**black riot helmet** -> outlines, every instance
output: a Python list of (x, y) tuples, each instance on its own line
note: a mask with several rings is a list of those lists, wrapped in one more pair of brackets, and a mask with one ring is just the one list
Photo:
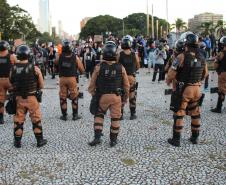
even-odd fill
[(177, 52), (183, 52), (184, 50), (184, 41), (181, 39), (180, 39), (176, 41), (175, 46)]
[(224, 47), (226, 46), (226, 36), (223, 36), (220, 40), (220, 44)]
[(124, 37), (123, 37), (121, 45), (122, 50), (123, 49), (130, 49), (132, 46), (133, 42), (133, 38), (129, 35), (128, 35)]
[(184, 41), (185, 41), (185, 45), (189, 47), (197, 47), (198, 45), (198, 36), (193, 33), (188, 33), (190, 34), (187, 34)]
[(0, 42), (0, 51), (2, 51), (9, 50), (10, 46), (8, 42), (3, 40), (1, 41)]
[(65, 39), (62, 44), (62, 52), (67, 53), (71, 53), (72, 49), (72, 47), (71, 42), (67, 39)]
[(28, 60), (30, 57), (31, 50), (30, 49), (27, 45), (21, 45), (17, 47), (16, 50), (17, 59), (21, 61), (26, 60)]
[(107, 61), (115, 61), (116, 59), (116, 54), (117, 48), (116, 44), (112, 41), (108, 41), (105, 45), (103, 49), (103, 59)]

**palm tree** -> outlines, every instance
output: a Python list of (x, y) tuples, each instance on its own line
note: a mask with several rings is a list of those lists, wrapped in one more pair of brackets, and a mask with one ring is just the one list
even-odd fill
[(206, 35), (211, 34), (209, 33), (213, 31), (213, 23), (211, 22), (204, 22), (200, 25), (200, 29), (201, 27), (204, 31), (203, 34)]
[(223, 36), (226, 29), (224, 29), (224, 25), (223, 20), (219, 20), (217, 23), (217, 25), (215, 27), (215, 35), (217, 38), (218, 39), (222, 36)]
[(179, 35), (181, 31), (187, 30), (187, 28), (186, 24), (182, 19), (178, 18), (177, 19), (176, 21), (174, 25), (173, 23), (170, 28), (171, 30), (175, 28), (176, 28), (176, 33), (178, 38), (178, 34)]

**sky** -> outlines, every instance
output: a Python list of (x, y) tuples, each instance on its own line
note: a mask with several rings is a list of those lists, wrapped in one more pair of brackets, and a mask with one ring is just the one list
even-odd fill
[[(50, 11), (52, 19), (52, 25), (57, 26), (58, 19), (62, 21), (64, 31), (71, 34), (76, 34), (80, 32), (80, 21), (85, 17), (94, 17), (100, 15), (104, 15), (108, 14), (119, 18), (123, 18), (130, 14), (140, 12), (147, 13), (147, 1), (148, 1), (149, 5), (149, 11), (151, 14), (151, 6), (153, 3), (154, 11), (154, 16), (166, 19), (166, 0), (65, 0), (50, 0)], [(218, 13), (224, 15), (224, 20), (226, 20), (226, 0), (168, 0), (168, 19), (171, 24), (174, 23), (177, 18), (182, 18), (186, 22), (195, 15), (206, 12)], [(18, 4), (22, 8), (28, 11), (31, 15), (35, 24), (36, 24), (39, 16), (39, 9), (38, 11), (39, 0), (7, 0), (10, 5), (14, 5)]]

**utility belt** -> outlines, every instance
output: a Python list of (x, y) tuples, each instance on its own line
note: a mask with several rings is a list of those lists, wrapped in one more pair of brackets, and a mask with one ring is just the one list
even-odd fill
[(99, 92), (97, 93), (102, 95), (105, 94), (114, 94), (118, 96), (122, 96), (123, 92), (123, 89), (119, 88), (118, 87), (116, 91), (109, 91), (103, 92)]
[(26, 93), (15, 93), (16, 96), (20, 96), (24, 99), (26, 99), (30, 96), (35, 96), (36, 97), (38, 102), (41, 103), (42, 101), (42, 96), (43, 92), (40, 90), (36, 90), (38, 91), (34, 92), (28, 93), (30, 92)]
[[(171, 98), (170, 109), (171, 110), (174, 112), (176, 112), (180, 110), (180, 107), (183, 100), (183, 93), (186, 88), (186, 87), (191, 86), (193, 85), (191, 84), (186, 84), (183, 82), (178, 82), (176, 85), (176, 90), (172, 92)], [(197, 102), (197, 104), (194, 108), (197, 106), (202, 106), (203, 101), (205, 96), (205, 94), (202, 94), (200, 98)], [(191, 102), (189, 103), (193, 103), (195, 102)], [(186, 111), (188, 111), (187, 109)]]

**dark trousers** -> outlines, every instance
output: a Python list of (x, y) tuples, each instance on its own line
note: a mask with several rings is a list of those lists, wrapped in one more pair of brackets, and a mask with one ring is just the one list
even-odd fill
[(159, 70), (159, 76), (158, 81), (162, 81), (163, 79), (164, 65), (165, 64), (155, 64), (154, 69), (153, 77), (152, 81), (154, 82), (156, 79), (156, 77)]

